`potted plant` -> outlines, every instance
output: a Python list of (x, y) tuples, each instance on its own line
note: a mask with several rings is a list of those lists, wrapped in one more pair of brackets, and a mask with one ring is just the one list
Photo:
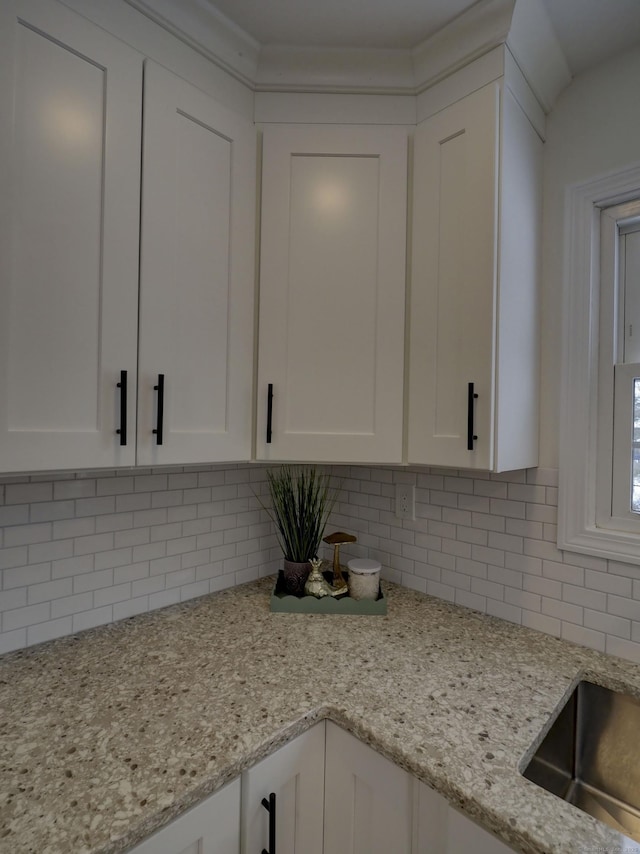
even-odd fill
[(331, 486), (331, 476), (312, 467), (284, 465), (278, 469), (266, 471), (271, 499), (271, 508), (265, 507), (276, 527), (276, 532), (284, 557), (283, 570), (287, 592), (301, 596), (311, 568), (309, 561), (317, 555), (328, 518), (337, 498), (338, 489)]

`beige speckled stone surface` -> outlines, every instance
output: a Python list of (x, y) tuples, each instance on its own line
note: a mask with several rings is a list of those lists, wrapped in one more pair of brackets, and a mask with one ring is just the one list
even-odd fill
[[(640, 695), (639, 667), (388, 584), (389, 614), (385, 617), (344, 617), (270, 614), (270, 579), (245, 586), (0, 658), (0, 853), (5, 854), (115, 854), (128, 848), (322, 717), (329, 717), (430, 785), (517, 850), (535, 852), (617, 851), (622, 839), (615, 832), (524, 779), (518, 772), (538, 734), (581, 676)], [(323, 649), (334, 655), (340, 649), (343, 665), (337, 671), (316, 656)]]

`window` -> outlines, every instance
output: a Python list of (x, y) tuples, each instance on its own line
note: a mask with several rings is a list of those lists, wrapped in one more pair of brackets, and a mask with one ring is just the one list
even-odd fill
[(596, 523), (598, 527), (640, 534), (640, 202), (633, 201), (602, 209), (600, 215), (600, 280), (598, 404), (599, 413)]
[(558, 535), (558, 548), (640, 564), (640, 167), (636, 167), (570, 188), (567, 198), (565, 232), (569, 239), (564, 287), (564, 339), (560, 450), (560, 481)]

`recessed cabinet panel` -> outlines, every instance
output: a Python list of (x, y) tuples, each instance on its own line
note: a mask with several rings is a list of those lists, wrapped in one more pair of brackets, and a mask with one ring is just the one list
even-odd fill
[(402, 449), (402, 413), (404, 350), (407, 130), (400, 127), (385, 127), (277, 125), (264, 128), (257, 424), (257, 459), (314, 461), (401, 462)]
[(122, 426), (121, 396), (116, 384), (123, 369), (131, 379), (127, 402), (135, 401), (137, 297), (141, 57), (125, 45), (62, 6), (37, 0), (2, 3), (0, 22), (3, 40), (0, 52), (0, 108), (5, 119), (0, 130), (0, 167), (4, 192), (0, 194), (0, 470), (11, 471), (132, 464), (135, 459), (135, 406), (128, 406), (128, 445), (121, 446), (116, 430)]
[(494, 304), (496, 296), (496, 205), (497, 195), (498, 87), (492, 84), (458, 102), (419, 125), (415, 133), (413, 248), (409, 385), (409, 423), (408, 462), (489, 470), (493, 461), (493, 426)]
[[(9, 336), (9, 362), (8, 427), (10, 431), (69, 430), (97, 430), (99, 414), (100, 339), (95, 333), (101, 313), (102, 187), (105, 136), (104, 107), (105, 70), (69, 49), (26, 27), (18, 26), (15, 134), (23, 143), (16, 151), (15, 215), (18, 226), (15, 231)], [(56, 283), (65, 283), (64, 300)]]
[[(230, 298), (230, 235), (232, 143), (212, 130), (204, 127), (191, 117), (177, 112), (176, 183), (176, 253), (174, 257), (176, 284), (173, 294), (166, 295), (172, 302), (163, 317), (165, 324), (157, 332), (164, 340), (164, 346), (172, 350), (170, 358), (175, 367), (174, 398), (171, 427), (177, 432), (210, 430), (216, 434), (227, 430), (228, 340), (227, 324)], [(209, 356), (204, 362), (192, 359), (194, 352)], [(201, 171), (193, 166), (198, 163), (208, 163), (208, 169)]]
[(327, 728), (325, 799), (325, 837), (324, 854), (412, 854), (414, 793), (414, 780), (411, 775), (329, 721)]
[[(199, 462), (248, 459), (250, 454), (253, 340), (255, 132), (251, 123), (228, 111), (204, 93), (149, 60), (145, 64), (145, 80), (140, 305), (138, 461), (142, 464)], [(162, 445), (158, 441), (160, 395), (157, 375), (164, 374)]]
[[(285, 433), (373, 434), (375, 429), (375, 385), (377, 294), (377, 254), (379, 207), (379, 159), (375, 157), (351, 157), (293, 156), (290, 161), (291, 175), (290, 259), (288, 289), (288, 321)], [(314, 320), (327, 315), (327, 309), (331, 316), (329, 328)]]
[[(242, 774), (242, 854), (255, 854), (269, 849), (270, 825), (275, 820), (276, 847), (278, 854), (323, 854), (324, 765), (325, 749), (325, 725), (323, 721), (279, 749)], [(275, 819), (267, 811), (262, 803), (263, 799), (269, 801), (270, 794), (275, 794)]]

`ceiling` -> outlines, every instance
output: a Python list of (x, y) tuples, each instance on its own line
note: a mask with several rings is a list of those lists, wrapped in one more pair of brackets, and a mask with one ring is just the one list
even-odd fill
[[(205, 0), (261, 45), (308, 47), (332, 47), (405, 49), (415, 47), (475, 4), (475, 0), (320, 0)], [(572, 73), (577, 74), (620, 52), (640, 43), (640, 0), (543, 0)]]

